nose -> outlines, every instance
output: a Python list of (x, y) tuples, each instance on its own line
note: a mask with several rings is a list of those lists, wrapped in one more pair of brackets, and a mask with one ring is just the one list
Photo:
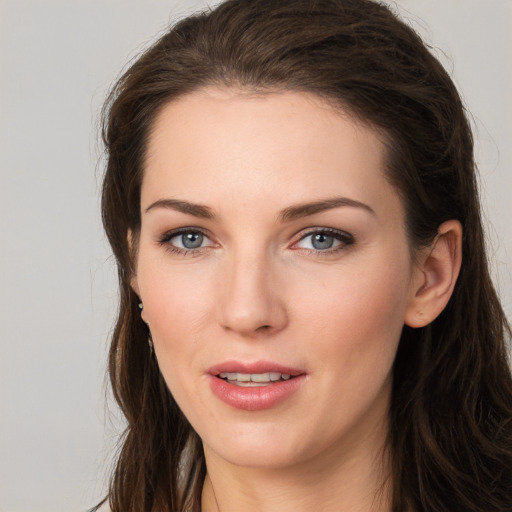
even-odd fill
[(281, 287), (276, 274), (275, 265), (265, 256), (257, 257), (253, 255), (246, 257), (239, 255), (227, 262), (221, 285), (220, 299), (218, 303), (218, 320), (223, 329), (233, 332), (245, 337), (258, 337), (262, 335), (270, 336), (280, 331), (287, 325), (288, 317)]

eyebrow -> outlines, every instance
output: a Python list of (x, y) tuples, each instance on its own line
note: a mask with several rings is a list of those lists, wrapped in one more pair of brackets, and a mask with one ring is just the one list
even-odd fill
[(283, 222), (289, 221), (308, 216), (327, 210), (345, 206), (359, 208), (363, 209), (375, 216), (376, 214), (374, 210), (368, 205), (359, 201), (344, 197), (337, 197), (333, 198), (312, 202), (291, 206), (283, 210), (279, 215), (279, 220)]
[(179, 212), (201, 218), (210, 219), (214, 219), (215, 217), (212, 209), (207, 206), (174, 199), (161, 199), (156, 201), (146, 208), (145, 213), (148, 213), (151, 209), (160, 208), (171, 209)]
[[(290, 221), (339, 207), (351, 207), (360, 208), (367, 211), (373, 215), (376, 215), (375, 211), (368, 205), (359, 201), (344, 197), (338, 197), (311, 202), (290, 206), (281, 211), (278, 217), (278, 221), (285, 222)], [(186, 214), (205, 219), (214, 219), (215, 215), (212, 209), (207, 206), (186, 201), (174, 199), (159, 199), (145, 209), (146, 214), (152, 209), (159, 208), (171, 209)]]

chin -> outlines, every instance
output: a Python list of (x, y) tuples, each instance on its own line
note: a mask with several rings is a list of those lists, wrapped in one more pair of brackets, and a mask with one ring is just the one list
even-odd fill
[(316, 452), (321, 452), (324, 447), (319, 445), (317, 440), (310, 439), (298, 430), (291, 432), (289, 428), (277, 425), (263, 425), (259, 424), (250, 428), (228, 429), (220, 436), (215, 438), (212, 443), (208, 443), (208, 439), (202, 440), (206, 457), (211, 452), (234, 466), (267, 469), (282, 469), (302, 463), (314, 457)]

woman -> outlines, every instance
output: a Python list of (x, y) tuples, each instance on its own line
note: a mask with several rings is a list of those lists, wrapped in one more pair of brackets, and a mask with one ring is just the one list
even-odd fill
[(114, 394), (128, 422), (108, 499), (113, 511), (339, 511), (512, 511), (512, 384), (505, 343), (511, 333), (488, 274), (476, 186), (471, 133), (455, 85), (415, 33), (385, 7), (368, 0), (231, 0), (204, 14), (188, 18), (170, 30), (127, 71), (113, 90), (105, 110), (104, 139), (109, 157), (103, 191), (103, 220), (118, 263), (121, 295), (119, 316), (112, 341), (109, 368)]

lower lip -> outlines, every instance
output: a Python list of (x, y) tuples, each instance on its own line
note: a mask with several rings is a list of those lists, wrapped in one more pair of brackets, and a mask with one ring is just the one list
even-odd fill
[(305, 381), (305, 375), (300, 375), (285, 381), (278, 381), (267, 385), (254, 387), (246, 387), (230, 384), (223, 379), (212, 375), (210, 378), (210, 386), (214, 394), (224, 402), (234, 408), (249, 411), (257, 411), (271, 408), (279, 404), (287, 399), (297, 391)]

